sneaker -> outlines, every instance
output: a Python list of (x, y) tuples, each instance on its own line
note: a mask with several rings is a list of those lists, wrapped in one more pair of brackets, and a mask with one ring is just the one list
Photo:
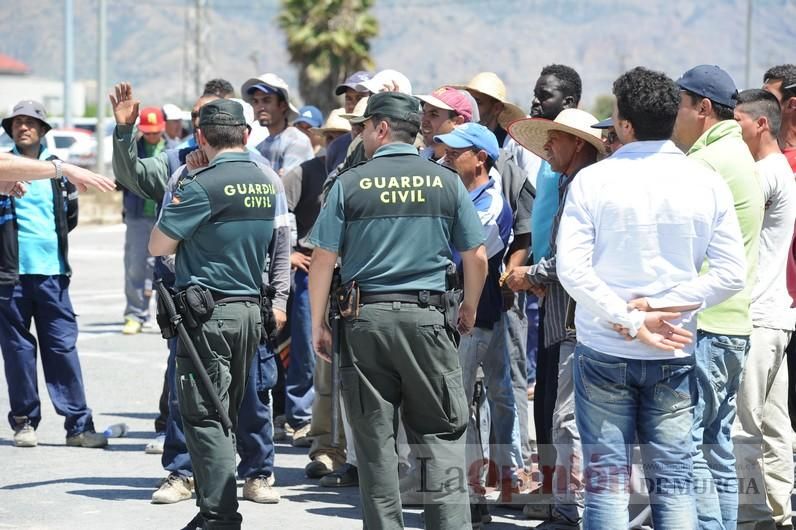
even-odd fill
[(204, 526), (204, 519), (200, 512), (187, 524), (180, 530), (201, 530)]
[(292, 444), (294, 447), (307, 448), (311, 447), (313, 438), (307, 435), (310, 433), (311, 425), (308, 421), (305, 425), (297, 429), (293, 432), (292, 439)]
[(142, 323), (135, 319), (131, 318), (127, 318), (122, 328), (122, 334), (129, 335), (134, 335), (140, 333), (142, 329)]
[(332, 458), (325, 454), (317, 454), (312, 461), (305, 466), (305, 473), (308, 478), (313, 479), (319, 479), (333, 472), (333, 463)]
[(145, 447), (145, 454), (162, 454), (164, 450), (165, 438), (165, 433), (157, 433), (155, 439), (149, 442)]
[(96, 448), (103, 448), (107, 446), (108, 442), (107, 438), (104, 434), (95, 432), (92, 430), (88, 430), (73, 436), (67, 436), (65, 445), (73, 447)]
[(37, 438), (35, 430), (29, 423), (26, 423), (14, 430), (13, 440), (16, 447), (33, 447), (37, 446)]
[(336, 470), (320, 479), (319, 484), (324, 487), (354, 487), (358, 486), (358, 471), (356, 466), (347, 463)]
[(277, 504), (280, 500), (280, 495), (277, 490), (273, 488), (269, 480), (271, 477), (260, 476), (246, 479), (243, 488), (243, 498), (255, 502), (265, 504)]
[(184, 477), (173, 473), (161, 481), (159, 488), (152, 494), (151, 504), (171, 504), (191, 499), (194, 486), (193, 477)]

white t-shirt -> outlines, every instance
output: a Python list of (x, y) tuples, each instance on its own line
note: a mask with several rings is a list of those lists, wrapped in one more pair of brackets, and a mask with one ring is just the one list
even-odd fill
[(788, 293), (786, 279), (786, 266), (796, 218), (796, 183), (793, 172), (784, 155), (776, 153), (757, 161), (759, 177), (765, 200), (765, 209), (760, 239), (757, 279), (752, 294), (751, 314), (754, 326), (778, 329), (793, 330), (796, 322), (796, 310), (789, 308), (792, 301)]

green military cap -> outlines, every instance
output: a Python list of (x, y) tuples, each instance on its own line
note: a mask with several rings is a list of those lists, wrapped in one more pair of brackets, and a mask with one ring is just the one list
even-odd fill
[(209, 125), (234, 126), (247, 125), (242, 106), (238, 102), (227, 99), (218, 99), (207, 103), (200, 108), (199, 125), (200, 128)]
[(420, 104), (418, 99), (410, 95), (398, 92), (382, 92), (370, 96), (363, 116), (350, 119), (351, 124), (362, 124), (374, 115), (379, 115), (400, 120), (409, 121), (417, 121), (420, 107)]

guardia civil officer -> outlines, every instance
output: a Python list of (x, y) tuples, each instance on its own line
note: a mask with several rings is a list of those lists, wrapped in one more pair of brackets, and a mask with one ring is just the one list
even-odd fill
[(340, 174), (330, 190), (309, 240), (315, 246), (309, 274), (314, 346), (319, 355), (327, 359), (332, 347), (330, 329), (325, 322), (325, 311), (334, 265), (340, 255), (342, 282), (346, 288), (356, 281), (361, 299), (351, 307), (352, 314), (343, 320), (340, 343), (342, 390), (358, 456), (364, 527), (372, 529), (403, 528), (395, 439), (400, 405), (409, 442), (415, 446), (425, 479), (425, 524), (428, 529), (459, 529), (471, 527), (465, 476), (463, 435), (468, 421), (468, 409), (456, 347), (447, 331), (441, 307), (446, 268), (451, 258), (450, 244), (461, 252), (464, 269), (464, 297), (458, 322), (450, 324), (466, 334), (472, 327), (487, 268), (483, 229), (468, 194), (457, 175), (445, 167), (421, 158), (412, 145), (420, 126), (419, 101), (404, 93), (384, 92), (371, 97), (360, 123), (364, 125), (363, 142), (368, 161)]
[(176, 290), (206, 289), (216, 302), (209, 319), (189, 331), (194, 346), (233, 424), (231, 432), (225, 431), (184, 345), (178, 345), (176, 361), (177, 390), (186, 440), (193, 466), (199, 514), (186, 528), (239, 529), (242, 520), (236, 498), (234, 428), (246, 384), (246, 377), (260, 337), (261, 316), (258, 301), (267, 252), (273, 237), (277, 204), (277, 190), (245, 151), (248, 129), (241, 104), (223, 99), (210, 102), (201, 107), (196, 137), (210, 164), (182, 181), (152, 232), (149, 248), (152, 255), (162, 256), (176, 252)]

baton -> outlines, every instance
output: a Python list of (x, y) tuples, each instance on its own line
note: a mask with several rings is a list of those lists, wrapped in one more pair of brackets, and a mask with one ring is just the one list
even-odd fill
[(170, 321), (177, 331), (180, 339), (191, 360), (195, 371), (198, 375), (202, 385), (209, 397), (220, 418), (222, 426), (227, 434), (231, 431), (232, 425), (227, 412), (224, 408), (204, 366), (186, 329), (182, 320), (182, 316), (178, 313), (170, 293), (163, 284), (163, 280), (156, 280), (156, 288), (158, 295), (162, 299)]
[(331, 446), (335, 448), (339, 447), (339, 428), (338, 426), (340, 418), (340, 356), (339, 331), (340, 319), (339, 308), (336, 299), (336, 293), (340, 284), (339, 269), (334, 272), (331, 289), (330, 302), (330, 312), (329, 317), (332, 336), (331, 369)]

